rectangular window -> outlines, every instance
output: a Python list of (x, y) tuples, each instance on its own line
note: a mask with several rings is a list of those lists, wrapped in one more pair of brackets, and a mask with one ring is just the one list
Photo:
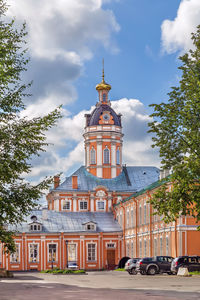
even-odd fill
[(119, 221), (121, 227), (122, 225), (122, 214), (120, 214), (120, 216)]
[(160, 239), (160, 255), (163, 255), (163, 240), (161, 236)]
[(37, 262), (39, 261), (38, 248), (38, 244), (30, 244), (29, 247), (29, 262)]
[(131, 243), (131, 256), (134, 257), (134, 245), (132, 240)]
[(110, 162), (110, 157), (109, 159), (110, 153), (110, 152), (108, 148), (104, 149), (104, 164), (109, 164)]
[(129, 256), (129, 242), (127, 242), (126, 247), (126, 256)]
[(55, 244), (49, 244), (48, 259), (49, 262), (55, 261), (53, 262), (57, 261), (56, 257), (57, 251), (57, 245)]
[(13, 263), (20, 263), (20, 246), (19, 244), (15, 244), (15, 252), (10, 255), (10, 262)]
[(115, 248), (115, 243), (107, 243), (107, 248)]
[(70, 210), (70, 203), (71, 205), (70, 201), (65, 201), (63, 204), (63, 209)]
[(87, 205), (88, 205), (87, 201), (80, 201), (80, 210), (87, 210)]
[(147, 215), (146, 208), (146, 203), (144, 206), (144, 224), (146, 224), (146, 219)]
[(139, 256), (142, 257), (142, 241), (140, 239), (139, 244)]
[(157, 239), (155, 237), (154, 242), (154, 256), (157, 256)]
[(98, 210), (104, 210), (104, 201), (98, 201), (98, 205), (97, 203), (98, 207)]
[(169, 240), (167, 235), (166, 238), (166, 255), (169, 255)]
[(142, 207), (140, 205), (139, 210), (139, 223), (141, 226), (142, 222)]
[(134, 218), (134, 212), (132, 208), (131, 210), (131, 227), (134, 227), (134, 222), (133, 224)]
[(147, 242), (148, 241), (144, 240), (144, 255), (146, 258), (147, 254)]
[(88, 261), (96, 261), (96, 244), (88, 244)]
[(76, 244), (68, 244), (68, 261), (71, 262), (75, 262), (77, 261), (76, 250)]
[(127, 228), (129, 228), (129, 211), (127, 209)]

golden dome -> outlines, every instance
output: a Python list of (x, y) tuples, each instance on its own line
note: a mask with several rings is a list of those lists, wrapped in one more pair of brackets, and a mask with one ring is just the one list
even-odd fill
[(105, 82), (104, 77), (104, 59), (103, 61), (103, 66), (102, 75), (102, 79), (101, 83), (97, 84), (96, 86), (96, 90), (99, 90), (97, 91), (102, 90), (108, 90), (108, 92), (111, 88), (111, 84), (110, 86), (109, 84)]

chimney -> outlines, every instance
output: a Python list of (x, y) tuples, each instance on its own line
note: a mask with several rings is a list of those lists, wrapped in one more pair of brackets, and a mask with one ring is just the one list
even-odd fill
[(59, 186), (60, 182), (60, 178), (57, 174), (55, 177), (54, 175), (54, 189), (55, 189)]
[(78, 189), (78, 176), (77, 175), (73, 175), (72, 178), (72, 189)]
[(47, 207), (43, 207), (42, 210), (42, 219), (44, 220), (48, 220), (48, 211)]

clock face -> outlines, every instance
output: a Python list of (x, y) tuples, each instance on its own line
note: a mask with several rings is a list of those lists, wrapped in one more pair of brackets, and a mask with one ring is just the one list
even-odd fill
[(110, 117), (108, 114), (104, 114), (103, 117), (104, 120), (107, 121), (111, 118)]

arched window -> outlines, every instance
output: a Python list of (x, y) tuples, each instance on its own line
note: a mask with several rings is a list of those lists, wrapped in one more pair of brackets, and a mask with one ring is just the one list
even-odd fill
[(109, 156), (110, 156), (109, 149), (106, 147), (104, 150), (104, 164), (109, 164), (110, 161)]
[(103, 102), (106, 102), (106, 94), (104, 92), (103, 97)]
[(90, 152), (90, 163), (92, 164), (96, 164), (96, 152), (94, 148), (93, 146)]
[(119, 147), (116, 152), (116, 159), (118, 166), (120, 163), (120, 152)]

